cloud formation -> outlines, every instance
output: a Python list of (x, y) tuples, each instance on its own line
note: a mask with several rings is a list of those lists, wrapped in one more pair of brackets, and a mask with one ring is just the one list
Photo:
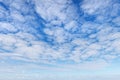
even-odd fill
[(14, 61), (19, 61), (42, 64), (58, 65), (67, 64), (72, 64), (76, 65), (85, 63), (90, 62), (90, 63), (96, 61), (108, 62), (113, 60), (119, 58), (120, 54), (120, 27), (119, 29), (120, 23), (119, 11), (120, 9), (120, 4), (118, 0), (113, 1), (109, 0), (103, 1), (105, 0), (91, 0), (88, 2), (87, 0), (79, 1), (76, 2), (72, 0), (58, 0), (60, 1), (52, 0), (7, 0), (0, 0), (0, 60), (5, 61), (13, 60)]

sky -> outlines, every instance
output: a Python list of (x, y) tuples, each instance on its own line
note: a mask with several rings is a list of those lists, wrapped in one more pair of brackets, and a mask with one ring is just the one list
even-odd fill
[(0, 80), (57, 80), (114, 80), (119, 80), (120, 78), (120, 20), (120, 0), (0, 0)]

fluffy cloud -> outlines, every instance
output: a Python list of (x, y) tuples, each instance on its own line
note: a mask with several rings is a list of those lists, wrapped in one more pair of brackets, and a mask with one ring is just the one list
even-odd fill
[[(120, 43), (120, 38), (119, 25), (120, 25), (119, 21), (120, 19), (118, 13), (119, 7), (118, 7), (120, 4), (116, 1), (112, 2), (111, 0), (105, 0), (107, 1), (102, 0), (98, 1), (99, 0), (91, 0), (88, 2), (87, 0), (83, 0), (79, 6), (79, 7), (74, 4), (72, 0), (61, 0), (57, 1), (53, 0), (35, 0), (31, 1), (27, 0), (21, 1), (16, 0), (12, 1), (1, 1), (0, 4), (0, 59), (4, 61), (5, 61), (9, 59), (14, 61), (18, 60), (21, 61), (37, 63), (54, 65), (58, 65), (60, 66), (64, 64), (82, 64), (88, 62), (100, 61), (104, 61), (104, 60), (108, 62), (119, 57), (120, 55), (120, 47), (119, 49)], [(79, 15), (80, 13), (84, 13), (83, 16)], [(111, 4), (113, 5), (111, 8)]]
[(81, 6), (83, 10), (89, 14), (91, 14), (98, 13), (99, 15), (100, 11), (102, 12), (108, 8), (108, 6), (112, 5), (110, 4), (111, 2), (111, 0), (105, 0), (107, 1), (102, 0), (98, 1), (99, 0), (90, 0), (89, 2), (86, 0), (84, 0), (82, 6)]

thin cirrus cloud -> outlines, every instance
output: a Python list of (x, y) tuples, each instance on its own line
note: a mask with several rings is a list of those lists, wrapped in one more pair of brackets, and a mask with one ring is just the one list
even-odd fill
[[(119, 29), (120, 23), (120, 19), (119, 15), (120, 5), (119, 0), (111, 1), (113, 0), (105, 0), (107, 1), (101, 0), (88, 0), (90, 1), (85, 0), (79, 1), (81, 0), (58, 0), (60, 1), (52, 0), (0, 0), (0, 60), (4, 62), (5, 63), (11, 61), (20, 61), (24, 63), (30, 63), (44, 65), (52, 65), (59, 66), (64, 65), (62, 66), (66, 68), (68, 67), (77, 68), (76, 65), (81, 66), (81, 65), (85, 65), (86, 67), (86, 64), (91, 66), (91, 68), (96, 67), (101, 67), (105, 66), (110, 62), (115, 59), (118, 59), (120, 55), (120, 47), (119, 49), (120, 43), (120, 27)], [(99, 64), (95, 64), (98, 63), (99, 61)]]

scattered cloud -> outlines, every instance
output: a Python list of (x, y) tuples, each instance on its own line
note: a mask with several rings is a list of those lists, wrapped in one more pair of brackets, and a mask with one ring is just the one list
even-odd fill
[[(9, 60), (16, 61), (21, 61), (38, 64), (46, 64), (60, 66), (65, 65), (69, 65), (70, 68), (71, 67), (70, 65), (76, 66), (77, 65), (82, 66), (80, 65), (84, 64), (88, 66), (91, 65), (91, 68), (94, 68), (93, 64), (94, 65), (101, 68), (101, 64), (106, 67), (107, 62), (110, 62), (115, 59), (119, 58), (120, 54), (120, 47), (119, 49), (120, 43), (120, 34), (119, 30), (120, 22), (119, 24), (120, 19), (119, 15), (120, 3), (116, 1), (106, 0), (107, 1), (102, 0), (98, 1), (99, 0), (89, 0), (91, 1), (83, 0), (79, 5), (79, 7), (74, 5), (76, 4), (71, 0), (58, 0), (60, 1), (52, 0), (31, 0), (33, 1), (25, 0), (20, 0), (22, 1), (15, 0), (4, 1), (0, 0), (0, 60), (5, 61)], [(82, 16), (78, 14), (83, 13)], [(86, 62), (88, 63), (90, 64), (86, 64)], [(98, 63), (99, 61), (99, 64), (95, 64)], [(101, 63), (104, 62), (103, 64)]]

